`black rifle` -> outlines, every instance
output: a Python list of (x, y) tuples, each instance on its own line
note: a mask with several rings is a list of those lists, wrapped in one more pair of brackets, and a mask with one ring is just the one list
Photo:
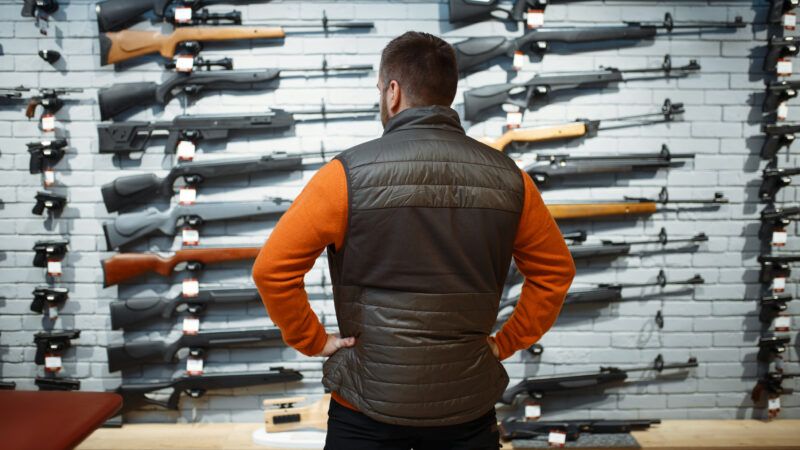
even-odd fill
[[(372, 119), (380, 111), (375, 104), (371, 107), (336, 109), (327, 109), (323, 106), (320, 110), (290, 112), (282, 109), (270, 109), (267, 113), (193, 116), (189, 115), (181, 115), (168, 122), (141, 122), (107, 123), (98, 125), (99, 145), (99, 153), (118, 153), (125, 154), (144, 151), (154, 134), (167, 134), (165, 153), (174, 153), (180, 141), (220, 140), (228, 138), (232, 131), (255, 130), (269, 132), (288, 131), (298, 122), (340, 119)], [(295, 118), (295, 115), (308, 115), (320, 116), (313, 118)]]
[(663, 246), (674, 243), (691, 243), (704, 242), (708, 241), (708, 236), (704, 233), (699, 233), (691, 238), (669, 239), (668, 237), (665, 228), (662, 228), (657, 238), (634, 241), (616, 242), (608, 240), (602, 240), (601, 244), (579, 245), (572, 245), (568, 247), (574, 260), (582, 260), (607, 257), (618, 257), (630, 254), (631, 247), (636, 245), (660, 244)]
[(0, 390), (15, 390), (16, 388), (16, 382), (0, 381)]
[[(657, 68), (630, 69), (604, 68), (600, 71), (537, 75), (523, 83), (506, 83), (489, 85), (466, 91), (463, 96), (464, 106), (464, 120), (473, 121), (479, 117), (482, 112), (504, 105), (514, 105), (524, 110), (532, 108), (536, 99), (544, 97), (553, 92), (594, 87), (602, 87), (610, 84), (634, 80), (642, 80), (686, 77), (692, 72), (700, 70), (700, 65), (693, 59), (688, 65), (673, 68), (670, 56), (666, 54), (663, 65)], [(623, 76), (630, 73), (661, 73), (657, 75), (634, 77)]]
[(147, 107), (153, 104), (164, 106), (180, 93), (190, 96), (196, 96), (206, 90), (241, 90), (248, 91), (278, 87), (276, 81), (286, 77), (283, 72), (301, 72), (300, 77), (309, 77), (308, 72), (321, 72), (326, 76), (328, 72), (365, 71), (373, 70), (371, 65), (344, 66), (329, 67), (325, 65), (319, 69), (309, 68), (305, 69), (299, 68), (271, 69), (255, 71), (223, 71), (180, 73), (174, 75), (163, 83), (145, 82), (116, 84), (98, 91), (98, 102), (101, 114), (101, 120), (108, 120), (132, 108)]
[(800, 373), (785, 373), (781, 371), (777, 371), (773, 372), (769, 372), (759, 380), (751, 393), (751, 398), (754, 403), (758, 403), (765, 391), (769, 397), (776, 397), (788, 393), (792, 393), (792, 390), (784, 388), (782, 384), (784, 380), (794, 378), (800, 377)]
[(671, 15), (667, 13), (662, 23), (649, 24), (637, 22), (628, 22), (623, 26), (601, 26), (581, 28), (570, 27), (530, 31), (517, 38), (508, 38), (500, 36), (475, 37), (454, 44), (459, 71), (464, 72), (500, 56), (512, 57), (516, 51), (528, 50), (538, 53), (547, 52), (550, 43), (556, 42), (565, 43), (581, 43), (602, 41), (646, 39), (655, 37), (661, 29), (669, 33), (675, 30), (695, 28), (699, 29), (714, 28), (719, 29), (742, 28), (746, 25), (738, 15), (734, 22), (691, 22), (675, 24)]
[(45, 355), (50, 353), (61, 352), (71, 347), (71, 340), (80, 338), (81, 330), (67, 330), (69, 331), (47, 332), (39, 332), (34, 335), (34, 342), (37, 348), (35, 359), (36, 365), (43, 365), (45, 362)]
[(642, 154), (575, 156), (559, 154), (536, 155), (536, 162), (525, 166), (525, 170), (532, 178), (539, 188), (548, 188), (553, 178), (559, 179), (581, 175), (634, 172), (638, 169), (653, 169), (671, 167), (684, 163), (674, 159), (693, 159), (695, 154), (672, 154), (665, 143), (659, 153)]
[(800, 88), (800, 80), (786, 80), (782, 81), (772, 81), (767, 84), (766, 95), (762, 108), (763, 112), (775, 112), (780, 105), (780, 104), (796, 97)]
[(55, 12), (59, 9), (59, 3), (55, 0), (23, 0), (23, 7), (21, 11), (21, 17), (33, 17), (37, 15), (37, 10), (47, 14), (51, 14)]
[(800, 0), (770, 0), (770, 6), (768, 18), (768, 21), (774, 23), (778, 23), (782, 21), (782, 18), (786, 13), (793, 12), (800, 2)]
[(67, 200), (66, 196), (44, 191), (38, 191), (35, 197), (36, 203), (32, 210), (32, 213), (38, 215), (42, 215), (45, 209), (52, 213), (56, 214), (62, 211), (65, 206), (66, 206)]
[(788, 207), (778, 208), (770, 207), (761, 212), (761, 220), (762, 224), (760, 228), (759, 235), (761, 239), (771, 239), (773, 232), (785, 229), (792, 221), (800, 219), (800, 206)]
[(325, 160), (326, 152), (299, 154), (290, 154), (277, 152), (268, 155), (252, 157), (218, 159), (201, 161), (181, 162), (169, 171), (165, 177), (160, 178), (154, 174), (144, 174), (121, 177), (102, 186), (101, 190), (104, 203), (108, 212), (115, 212), (145, 202), (160, 198), (168, 199), (175, 194), (175, 182), (182, 177), (186, 186), (196, 187), (206, 180), (230, 176), (242, 176), (257, 173), (301, 170), (312, 166), (304, 163), (303, 156), (318, 156)]
[(64, 156), (66, 152), (64, 149), (68, 145), (66, 139), (57, 139), (52, 141), (45, 141), (28, 143), (27, 146), (30, 157), (29, 170), (31, 174), (38, 174), (48, 169), (52, 169)]
[(623, 420), (574, 420), (552, 421), (525, 421), (515, 417), (507, 417), (499, 425), (501, 439), (507, 441), (518, 439), (534, 439), (548, 436), (551, 431), (559, 431), (566, 434), (566, 441), (575, 441), (582, 433), (599, 434), (624, 433), (645, 430), (656, 424), (660, 424), (661, 420), (655, 419)]
[(133, 368), (149, 362), (158, 362), (169, 363), (173, 362), (178, 351), (184, 348), (189, 348), (191, 356), (201, 356), (210, 348), (247, 344), (263, 343), (272, 341), (283, 342), (280, 329), (252, 329), (248, 330), (214, 331), (202, 332), (192, 335), (184, 335), (172, 342), (156, 341), (133, 342), (117, 345), (108, 346), (107, 351), (109, 370), (111, 372)]
[(52, 115), (58, 112), (64, 106), (64, 100), (60, 96), (69, 93), (76, 93), (83, 92), (83, 89), (75, 88), (48, 88), (44, 89), (39, 89), (39, 95), (31, 97), (26, 108), (25, 116), (30, 119), (34, 117), (37, 109), (40, 105), (43, 109), (42, 115)]
[(37, 377), (35, 380), (35, 384), (39, 389), (41, 391), (71, 391), (80, 389), (80, 381), (75, 379), (63, 378), (51, 378)]
[(787, 310), (787, 303), (793, 299), (792, 295), (785, 294), (777, 295), (763, 296), (760, 300), (760, 310), (759, 319), (762, 323), (769, 324), (781, 313)]
[(791, 273), (790, 263), (800, 261), (800, 255), (787, 254), (785, 255), (759, 255), (758, 261), (761, 265), (760, 278), (760, 283), (770, 283), (776, 278), (788, 278)]
[(760, 338), (758, 343), (759, 349), (757, 356), (758, 361), (765, 362), (769, 362), (783, 354), (787, 350), (787, 345), (790, 341), (790, 337), (786, 336), (766, 336)]
[(176, 205), (165, 211), (160, 211), (153, 207), (141, 212), (122, 214), (112, 221), (103, 223), (103, 229), (108, 249), (113, 250), (125, 246), (142, 238), (158, 233), (168, 236), (174, 236), (181, 227), (188, 226), (195, 229), (207, 222), (236, 219), (249, 218), (266, 215), (282, 214), (290, 207), (292, 200), (274, 197), (270, 197), (260, 201), (235, 203), (230, 202), (203, 203), (191, 205)]
[(784, 147), (789, 149), (795, 139), (795, 133), (800, 132), (800, 123), (793, 123), (789, 124), (767, 124), (763, 125), (762, 130), (767, 135), (761, 150), (761, 159), (773, 160), (779, 151)]
[(31, 311), (39, 313), (43, 313), (45, 305), (58, 306), (63, 305), (68, 299), (69, 290), (65, 288), (58, 288), (42, 287), (38, 287), (32, 292), (33, 298), (30, 308)]
[(63, 239), (59, 239), (57, 240), (51, 240), (37, 241), (33, 248), (34, 254), (33, 266), (36, 267), (46, 268), (49, 260), (62, 260), (67, 252), (68, 250), (69, 240)]
[[(165, 409), (178, 410), (181, 393), (185, 393), (193, 398), (203, 397), (207, 390), (218, 389), (224, 389), (299, 381), (303, 379), (303, 375), (296, 370), (277, 367), (268, 371), (248, 372), (210, 373), (196, 376), (186, 376), (163, 382), (152, 383), (122, 384), (114, 391), (123, 397), (122, 413), (147, 405), (155, 405)], [(165, 389), (173, 389), (166, 402), (150, 398), (146, 394)]]
[(598, 372), (574, 373), (543, 377), (527, 378), (505, 391), (500, 400), (504, 404), (512, 404), (515, 398), (522, 394), (526, 394), (536, 399), (540, 399), (546, 394), (555, 392), (594, 387), (604, 387), (614, 384), (620, 384), (627, 379), (629, 373), (653, 371), (660, 373), (665, 370), (692, 368), (698, 366), (696, 358), (691, 358), (685, 363), (665, 364), (660, 354), (651, 365), (626, 369), (615, 367), (601, 367)]
[(105, 0), (97, 3), (96, 8), (99, 31), (118, 31), (144, 19), (142, 16), (152, 12), (156, 17), (163, 18), (174, 23), (174, 9), (178, 7), (187, 7), (193, 10), (191, 25), (201, 23), (211, 25), (216, 25), (220, 23), (229, 23), (240, 24), (241, 15), (237, 10), (226, 14), (210, 13), (204, 10), (197, 16), (194, 12), (206, 6), (216, 4), (228, 4), (251, 3), (255, 0)]
[(765, 58), (763, 68), (764, 72), (775, 72), (777, 68), (777, 64), (780, 59), (797, 56), (800, 51), (796, 37), (792, 36), (785, 36), (781, 37), (777, 36), (771, 36), (768, 46), (768, 52)]
[(789, 186), (792, 181), (791, 176), (800, 174), (800, 168), (778, 168), (776, 162), (772, 162), (762, 171), (762, 182), (759, 191), (759, 199), (763, 202), (773, 202), (778, 191), (784, 187)]

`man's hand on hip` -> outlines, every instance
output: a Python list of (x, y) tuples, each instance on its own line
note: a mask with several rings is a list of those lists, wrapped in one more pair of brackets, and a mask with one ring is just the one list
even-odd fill
[(489, 336), (488, 338), (487, 336), (487, 342), (494, 356), (499, 360), (499, 350), (497, 345), (493, 337)]
[(327, 334), (327, 341), (324, 348), (322, 352), (314, 356), (323, 356), (327, 357), (330, 356), (340, 349), (346, 347), (351, 347), (355, 345), (355, 337), (342, 338), (337, 334)]

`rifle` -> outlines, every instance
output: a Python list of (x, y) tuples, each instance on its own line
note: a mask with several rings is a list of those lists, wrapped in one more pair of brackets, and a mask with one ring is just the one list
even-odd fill
[[(186, 23), (175, 19), (175, 10), (188, 8), (191, 13), (188, 19), (190, 24), (202, 23), (214, 25), (222, 21), (226, 22), (241, 23), (241, 15), (237, 11), (221, 14), (209, 13), (204, 9), (198, 17), (193, 12), (208, 5), (219, 4), (228, 4), (249, 3), (254, 0), (106, 0), (97, 3), (96, 8), (97, 19), (99, 31), (116, 31), (143, 20), (142, 16), (152, 11), (157, 18), (163, 18), (172, 23), (181, 24)], [(173, 5), (170, 11), (169, 5)]]
[(759, 197), (762, 202), (773, 202), (778, 191), (784, 187), (789, 186), (792, 181), (791, 176), (800, 174), (800, 168), (777, 168), (777, 161), (773, 161), (762, 171), (762, 182), (759, 191)]
[(59, 9), (59, 3), (55, 0), (23, 0), (23, 6), (21, 12), (21, 17), (33, 17), (37, 15), (37, 10), (38, 10), (46, 14), (51, 14), (55, 12)]
[(67, 201), (66, 196), (44, 191), (38, 191), (35, 197), (36, 203), (32, 210), (32, 213), (38, 215), (42, 215), (45, 209), (45, 208), (51, 213), (55, 214), (61, 212), (66, 205)]
[(793, 12), (800, 2), (800, 0), (770, 0), (770, 6), (769, 10), (768, 21), (773, 23), (777, 23), (781, 22), (783, 17), (786, 13)]
[(160, 178), (154, 174), (144, 174), (121, 177), (102, 186), (101, 190), (104, 203), (108, 212), (115, 212), (138, 203), (148, 202), (160, 198), (168, 199), (175, 194), (174, 184), (181, 177), (186, 185), (195, 188), (205, 180), (231, 176), (243, 176), (256, 173), (301, 170), (311, 166), (303, 163), (303, 156), (318, 156), (325, 160), (326, 152), (298, 154), (289, 154), (282, 152), (276, 152), (268, 155), (240, 158), (217, 159), (201, 161), (181, 162), (169, 171), (165, 177)]
[(766, 72), (775, 72), (777, 69), (777, 62), (781, 59), (797, 56), (800, 51), (800, 48), (797, 43), (797, 38), (793, 36), (772, 36), (769, 41), (768, 46), (768, 51), (764, 61), (763, 70)]
[(45, 331), (34, 334), (34, 343), (37, 348), (34, 362), (38, 365), (44, 365), (46, 354), (64, 351), (72, 346), (71, 340), (80, 338), (81, 330), (67, 330), (69, 331), (49, 332)]
[(107, 347), (107, 351), (109, 370), (111, 372), (133, 368), (149, 362), (157, 362), (170, 363), (175, 361), (177, 352), (184, 348), (188, 348), (191, 356), (202, 356), (211, 348), (235, 345), (263, 343), (270, 341), (282, 341), (280, 329), (250, 329), (248, 330), (233, 330), (200, 332), (196, 334), (185, 334), (173, 342), (155, 341), (131, 342)]
[(456, 54), (458, 69), (462, 73), (500, 56), (512, 57), (516, 51), (529, 50), (538, 53), (545, 53), (552, 42), (567, 43), (580, 43), (619, 40), (652, 39), (663, 29), (668, 35), (674, 30), (696, 29), (700, 30), (708, 28), (723, 29), (743, 28), (745, 24), (740, 15), (732, 22), (695, 22), (675, 23), (670, 13), (666, 13), (662, 23), (626, 22), (624, 26), (600, 26), (580, 28), (576, 27), (566, 27), (559, 29), (548, 29), (529, 31), (519, 37), (509, 38), (498, 36), (475, 37), (453, 44)]
[(770, 283), (776, 278), (788, 278), (792, 272), (789, 263), (800, 261), (800, 255), (787, 254), (789, 255), (759, 255), (758, 261), (761, 265), (760, 278), (760, 283)]
[[(464, 102), (464, 120), (473, 121), (480, 116), (481, 112), (503, 105), (515, 105), (523, 110), (531, 109), (535, 100), (556, 91), (569, 90), (597, 87), (603, 87), (613, 83), (625, 82), (633, 80), (643, 80), (686, 77), (692, 72), (700, 70), (700, 66), (695, 60), (691, 60), (687, 65), (673, 68), (670, 56), (666, 54), (662, 66), (657, 68), (629, 69), (624, 70), (611, 67), (597, 71), (544, 75), (537, 75), (523, 83), (506, 83), (489, 85), (466, 91), (463, 96)], [(651, 73), (660, 71), (661, 75), (655, 75), (631, 78), (623, 75), (631, 73)]]
[(33, 248), (34, 254), (33, 266), (36, 267), (46, 268), (49, 260), (62, 260), (68, 251), (69, 240), (63, 239), (59, 239), (57, 240), (47, 240), (37, 241)]
[(372, 65), (342, 66), (324, 66), (318, 69), (308, 68), (292, 68), (229, 72), (225, 71), (178, 73), (163, 83), (145, 82), (116, 84), (98, 91), (98, 102), (101, 114), (101, 120), (108, 120), (132, 108), (149, 106), (153, 104), (163, 106), (169, 103), (177, 94), (182, 93), (187, 96), (196, 96), (205, 90), (237, 90), (248, 91), (276, 87), (276, 81), (286, 77), (283, 72), (304, 72), (300, 76), (309, 77), (308, 72), (322, 72), (326, 77), (329, 71), (343, 72), (352, 71), (372, 71)]
[(109, 222), (102, 224), (109, 251), (116, 249), (158, 232), (167, 236), (173, 236), (177, 233), (177, 229), (187, 226), (196, 228), (207, 222), (224, 220), (248, 218), (283, 213), (291, 206), (291, 200), (274, 197), (269, 197), (262, 201), (234, 203), (226, 202), (185, 205), (180, 204), (162, 212), (155, 208), (150, 208), (141, 212), (124, 214)]
[[(374, 118), (379, 111), (377, 104), (369, 107), (337, 109), (329, 110), (324, 105), (318, 110), (307, 110), (289, 111), (281, 109), (271, 109), (264, 113), (213, 115), (183, 115), (175, 117), (172, 121), (162, 122), (140, 122), (108, 123), (98, 124), (99, 146), (99, 153), (120, 153), (125, 154), (144, 151), (153, 134), (167, 135), (165, 152), (174, 154), (179, 143), (185, 141), (196, 143), (201, 140), (218, 140), (227, 139), (232, 131), (251, 131), (278, 132), (292, 129), (295, 123), (303, 122), (332, 120)], [(298, 118), (294, 115), (311, 115), (320, 117)]]
[(512, 404), (517, 396), (524, 393), (536, 399), (540, 399), (547, 393), (557, 392), (576, 389), (598, 387), (604, 387), (614, 384), (620, 384), (627, 379), (629, 373), (636, 372), (656, 371), (660, 374), (664, 370), (693, 368), (698, 366), (696, 358), (691, 358), (685, 363), (665, 364), (662, 356), (658, 355), (652, 364), (645, 366), (626, 369), (615, 367), (605, 367), (601, 366), (599, 372), (575, 373), (570, 373), (552, 376), (527, 378), (505, 391), (500, 400), (504, 404)]
[(36, 377), (35, 384), (39, 389), (39, 391), (71, 391), (80, 389), (80, 381), (76, 379), (62, 378), (52, 378)]
[[(571, 123), (543, 127), (514, 129), (507, 131), (497, 139), (487, 138), (478, 139), (483, 143), (499, 151), (504, 151), (510, 143), (529, 142), (540, 142), (588, 136), (594, 136), (598, 130), (608, 130), (671, 122), (675, 116), (684, 112), (683, 103), (673, 103), (667, 98), (662, 105), (660, 112), (610, 118), (599, 120), (579, 119)], [(600, 124), (606, 122), (622, 122), (615, 124)]]
[(559, 431), (565, 433), (567, 441), (575, 441), (583, 433), (597, 434), (628, 433), (632, 431), (640, 431), (648, 429), (653, 425), (662, 423), (657, 419), (621, 420), (574, 420), (552, 421), (526, 421), (516, 417), (507, 417), (498, 426), (502, 440), (507, 441), (518, 439), (535, 439), (541, 437), (547, 437), (551, 431)]
[(22, 92), (28, 92), (32, 89), (23, 87), (24, 86), (20, 86), (15, 88), (0, 88), (0, 98), (9, 99), (20, 99), (22, 96)]
[[(275, 367), (268, 371), (248, 372), (208, 373), (196, 376), (184, 376), (165, 382), (129, 384), (122, 384), (114, 391), (123, 397), (122, 413), (149, 404), (172, 410), (178, 410), (181, 393), (185, 392), (193, 398), (203, 397), (207, 390), (216, 389), (224, 389), (299, 381), (303, 379), (303, 374), (293, 369), (286, 369), (282, 367)], [(149, 393), (169, 388), (173, 390), (166, 401), (161, 401), (145, 396)]]
[(789, 226), (792, 221), (800, 219), (800, 206), (795, 206), (793, 207), (788, 207), (778, 208), (770, 207), (761, 212), (761, 220), (762, 224), (759, 231), (759, 235), (761, 239), (771, 238), (773, 232), (782, 230)]
[(766, 336), (760, 338), (758, 343), (759, 349), (757, 356), (757, 360), (763, 362), (769, 362), (783, 354), (787, 349), (786, 345), (790, 342), (790, 337), (786, 336)]
[(255, 259), (262, 247), (203, 247), (175, 251), (171, 256), (164, 257), (154, 253), (129, 253), (117, 254), (101, 262), (104, 274), (104, 288), (150, 273), (154, 273), (165, 277), (170, 276), (179, 264), (185, 263), (185, 270), (196, 272), (202, 269), (205, 265), (225, 262)]
[(787, 310), (787, 303), (793, 299), (792, 295), (783, 294), (779, 295), (763, 296), (760, 300), (760, 307), (759, 319), (762, 323), (769, 324), (781, 313)]
[[(157, 31), (128, 30), (100, 33), (100, 59), (101, 65), (113, 64), (152, 54), (159, 53), (162, 57), (172, 59), (178, 51), (190, 50), (193, 55), (198, 52), (203, 42), (260, 39), (283, 39), (289, 34), (329, 33), (333, 29), (372, 29), (375, 25), (371, 22), (332, 22), (323, 17), (321, 28), (308, 25), (294, 25), (258, 27), (224, 27), (220, 26), (198, 27), (184, 27), (175, 29), (171, 34), (163, 34)], [(304, 28), (308, 30), (287, 31), (288, 28), (300, 29)]]
[(30, 308), (31, 311), (39, 313), (43, 313), (45, 303), (53, 307), (63, 305), (67, 300), (69, 291), (65, 288), (51, 288), (44, 286), (37, 287), (32, 293), (33, 299)]
[(64, 105), (64, 100), (59, 97), (68, 93), (78, 93), (83, 92), (83, 89), (77, 88), (62, 88), (54, 89), (49, 88), (45, 89), (39, 89), (39, 95), (31, 97), (27, 105), (25, 115), (29, 119), (35, 116), (36, 110), (40, 105), (43, 109), (42, 115), (53, 115), (59, 111)]
[(776, 371), (774, 372), (769, 372), (760, 379), (759, 380), (751, 393), (751, 398), (754, 403), (758, 403), (765, 391), (770, 395), (770, 397), (783, 395), (785, 393), (791, 393), (792, 391), (783, 387), (782, 384), (783, 380), (800, 377), (800, 373), (785, 373), (781, 371)]
[(33, 142), (26, 144), (30, 155), (29, 170), (31, 174), (38, 174), (48, 169), (52, 169), (64, 156), (66, 152), (64, 149), (68, 145), (66, 139), (58, 139), (51, 141)]
[(666, 229), (662, 228), (656, 238), (635, 241), (617, 242), (602, 239), (601, 244), (587, 245), (572, 245), (568, 247), (574, 260), (582, 260), (607, 257), (618, 257), (630, 254), (631, 247), (635, 245), (662, 244), (662, 248), (671, 243), (691, 243), (704, 242), (708, 241), (708, 236), (704, 233), (699, 233), (691, 238), (672, 239), (668, 239)]
[(762, 107), (762, 111), (767, 112), (775, 112), (780, 105), (785, 102), (796, 97), (800, 88), (800, 80), (785, 80), (783, 81), (772, 81), (767, 84), (766, 95)]
[(524, 170), (529, 174), (540, 189), (550, 187), (553, 178), (561, 179), (569, 176), (614, 173), (624, 173), (633, 172), (639, 169), (653, 169), (671, 167), (684, 163), (673, 161), (677, 159), (693, 159), (695, 154), (672, 154), (666, 144), (662, 144), (661, 152), (650, 154), (596, 155), (588, 156), (573, 156), (561, 154), (555, 154), (537, 155), (534, 163), (525, 166)]

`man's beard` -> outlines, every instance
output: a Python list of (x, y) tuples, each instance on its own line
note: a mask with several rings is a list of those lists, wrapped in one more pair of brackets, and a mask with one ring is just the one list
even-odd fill
[(389, 113), (385, 103), (385, 97), (382, 95), (380, 99), (380, 115), (383, 127), (385, 128), (386, 125), (389, 119)]

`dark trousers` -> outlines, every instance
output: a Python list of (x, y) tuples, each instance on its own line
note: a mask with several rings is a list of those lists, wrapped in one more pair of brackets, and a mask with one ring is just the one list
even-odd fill
[(461, 424), (447, 426), (425, 427), (402, 426), (383, 423), (370, 418), (362, 413), (349, 409), (332, 399), (330, 403), (328, 425), (325, 450), (496, 450), (500, 448), (499, 435), (494, 408), (480, 418)]

